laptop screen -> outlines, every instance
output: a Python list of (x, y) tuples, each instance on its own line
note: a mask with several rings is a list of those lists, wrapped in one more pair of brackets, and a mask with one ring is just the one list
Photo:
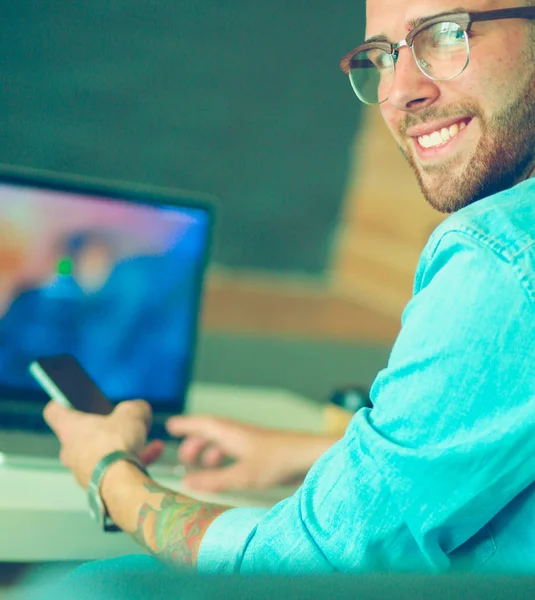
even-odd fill
[(0, 181), (0, 392), (13, 398), (46, 399), (27, 371), (30, 362), (37, 358), (62, 353), (73, 354), (112, 401), (142, 397), (158, 408), (181, 411), (188, 382), (195, 344), (199, 300), (210, 232), (210, 210), (200, 204), (177, 201), (167, 203), (160, 198), (144, 203), (142, 199), (68, 191)]

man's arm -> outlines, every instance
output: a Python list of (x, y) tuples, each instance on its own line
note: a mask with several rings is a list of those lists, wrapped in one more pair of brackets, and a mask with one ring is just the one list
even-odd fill
[[(247, 516), (240, 508), (222, 514), (206, 532), (198, 557), (199, 569), (219, 572), (305, 572), (395, 570), (438, 571), (456, 567), (476, 569), (497, 551), (488, 523), (500, 512), (502, 525), (509, 517), (505, 507), (535, 480), (535, 354), (533, 340), (535, 333), (535, 295), (530, 291), (534, 275), (522, 266), (533, 264), (517, 250), (511, 260), (497, 252), (499, 245), (462, 232), (450, 231), (429, 247), (417, 276), (418, 292), (405, 312), (403, 327), (386, 368), (380, 373), (372, 389), (373, 410), (359, 410), (344, 437), (313, 466), (299, 491), (252, 524), (239, 553), (231, 543), (233, 534)], [(495, 560), (515, 562), (504, 550)]]
[[(317, 459), (338, 440), (340, 436), (292, 431), (285, 431), (254, 426), (211, 416), (196, 415), (172, 417), (167, 423), (168, 432), (184, 439), (179, 448), (180, 463), (190, 467), (183, 481), (189, 488), (212, 492), (217, 492), (235, 488), (245, 489), (262, 488), (301, 481)], [(227, 458), (233, 459), (229, 465)]]
[[(108, 467), (101, 483), (101, 495), (113, 521), (156, 557), (173, 566), (195, 565), (200, 545), (205, 533), (215, 519), (230, 508), (198, 501), (160, 486), (129, 462), (119, 461)], [(212, 443), (225, 439), (222, 445), (227, 453), (233, 454), (237, 460), (233, 465), (195, 474), (216, 480), (220, 489), (231, 486), (266, 484), (267, 480), (250, 479), (263, 471), (275, 479), (306, 472), (320, 453), (335, 441), (332, 437), (293, 432), (282, 432), (247, 426), (210, 417), (200, 417), (187, 419), (177, 418), (173, 428), (184, 427), (199, 436), (202, 430)], [(144, 401), (121, 402), (109, 416), (91, 415), (64, 407), (53, 401), (45, 407), (44, 416), (62, 443), (61, 460), (71, 470), (82, 487), (87, 488), (93, 471), (99, 460), (111, 452), (122, 450), (140, 457), (146, 465), (156, 459), (163, 449), (162, 442), (153, 442), (145, 447), (146, 432), (150, 419), (150, 408)], [(247, 537), (249, 524), (267, 511), (263, 509), (249, 509), (248, 518), (241, 522), (241, 538), (239, 525), (234, 528), (231, 537), (238, 552)]]
[[(497, 243), (488, 244), (478, 236), (451, 231), (432, 249), (418, 274), (419, 291), (405, 313), (404, 324), (386, 369), (379, 375), (372, 390), (373, 410), (359, 410), (343, 439), (314, 465), (299, 491), (267, 512), (244, 508), (226, 510), (173, 495), (170, 504), (165, 493), (155, 493), (145, 488), (147, 480), (123, 466), (104, 487), (104, 496), (117, 523), (132, 533), (140, 531), (145, 544), (161, 555), (197, 561), (199, 570), (217, 572), (309, 572), (389, 570), (439, 570), (451, 568), (457, 550), (476, 567), (493, 553), (493, 541), (485, 526), (535, 480), (535, 366), (533, 339), (535, 335), (535, 297), (531, 287), (533, 275), (526, 272), (520, 251), (509, 257), (497, 253)], [(62, 459), (85, 487), (96, 462), (111, 451), (123, 450), (142, 455), (147, 425), (139, 417), (140, 410), (150, 417), (149, 405), (135, 402), (118, 406), (108, 418), (80, 414), (58, 406), (51, 412), (67, 411), (54, 427), (63, 445)]]
[[(130, 534), (152, 554), (171, 565), (178, 566), (195, 564), (200, 543), (207, 528), (227, 507), (200, 502), (162, 487), (157, 484), (132, 464), (125, 461), (118, 461), (106, 469), (100, 488), (102, 498), (113, 521), (124, 531)], [(44, 418), (58, 436), (62, 446), (60, 457), (64, 465), (70, 469), (81, 486), (87, 489), (93, 471), (100, 459), (114, 451), (121, 450), (140, 457), (144, 463), (155, 458), (162, 450), (161, 441), (145, 446), (147, 428), (150, 421), (150, 406), (143, 401), (124, 402), (119, 404), (109, 416), (89, 414), (70, 409), (52, 401), (45, 407)]]
[(135, 465), (127, 462), (118, 462), (110, 466), (104, 477), (101, 488), (102, 497), (112, 519), (124, 531), (132, 535), (137, 542), (157, 558), (172, 566), (195, 565), (200, 544), (205, 532), (215, 518), (229, 508), (197, 501), (159, 485), (141, 472)]

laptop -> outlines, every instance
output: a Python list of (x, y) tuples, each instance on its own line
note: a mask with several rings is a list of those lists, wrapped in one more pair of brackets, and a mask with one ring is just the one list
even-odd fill
[(65, 353), (74, 355), (112, 402), (138, 398), (146, 399), (153, 408), (153, 425), (149, 437), (166, 439), (165, 419), (184, 411), (195, 353), (201, 295), (212, 234), (214, 198), (205, 194), (111, 182), (0, 165), (0, 463), (29, 464), (57, 461), (59, 444), (41, 416), (48, 398), (28, 373), (28, 366), (35, 358)]

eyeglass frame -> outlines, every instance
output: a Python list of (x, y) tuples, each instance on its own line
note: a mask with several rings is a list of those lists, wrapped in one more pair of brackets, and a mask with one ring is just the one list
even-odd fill
[[(414, 54), (413, 45), (414, 38), (422, 31), (434, 25), (442, 23), (453, 23), (459, 25), (465, 36), (470, 31), (473, 23), (487, 21), (516, 18), (535, 20), (535, 6), (525, 6), (521, 7), (513, 7), (488, 11), (443, 13), (425, 19), (410, 31), (405, 39), (397, 43), (393, 43), (385, 41), (373, 41), (365, 42), (349, 52), (340, 61), (340, 69), (349, 77), (351, 62), (356, 55), (371, 49), (381, 50), (388, 54), (392, 57), (392, 65), (394, 72), (400, 49), (404, 47), (409, 48), (419, 69), (428, 79), (436, 81), (446, 81), (454, 78), (462, 74), (469, 64), (470, 56), (470, 46), (467, 42), (468, 55), (466, 63), (462, 70), (455, 76), (445, 79), (435, 78), (425, 72)], [(386, 101), (388, 98), (378, 103), (369, 103), (362, 100), (365, 104), (380, 104)]]

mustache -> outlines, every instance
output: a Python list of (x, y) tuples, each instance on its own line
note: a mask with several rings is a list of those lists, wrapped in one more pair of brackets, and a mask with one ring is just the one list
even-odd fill
[(461, 105), (457, 104), (450, 107), (430, 107), (416, 114), (410, 114), (406, 115), (398, 130), (401, 137), (406, 137), (406, 133), (408, 129), (415, 126), (424, 124), (430, 121), (446, 119), (459, 119), (467, 117), (485, 119), (481, 110), (476, 104), (468, 103), (464, 103)]

